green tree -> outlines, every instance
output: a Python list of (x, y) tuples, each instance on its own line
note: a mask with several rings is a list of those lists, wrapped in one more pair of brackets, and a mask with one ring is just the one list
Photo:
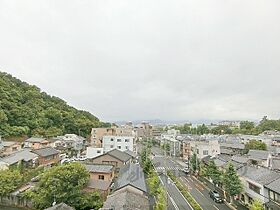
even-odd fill
[(30, 85), (17, 79), (6, 73), (0, 72), (0, 135), (7, 137), (14, 136), (37, 135), (49, 137), (55, 135), (70, 133), (80, 134), (86, 138), (90, 133), (91, 128), (104, 126), (107, 127), (111, 124), (101, 122), (89, 112), (78, 110), (70, 106), (64, 101), (57, 97), (51, 96), (41, 91), (38, 87)]
[(23, 179), (19, 172), (20, 171), (14, 170), (0, 170), (0, 197), (8, 196), (10, 193), (17, 189), (22, 182)]
[(250, 141), (245, 144), (245, 149), (247, 153), (249, 150), (267, 150), (267, 145), (264, 143), (256, 140), (252, 140)]
[[(52, 168), (42, 174), (36, 190), (31, 196), (34, 203), (35, 207), (39, 209), (43, 209), (49, 207), (55, 201), (59, 203), (63, 202), (78, 209), (84, 209), (97, 208), (97, 204), (99, 208), (100, 199), (97, 194), (88, 194), (80, 192), (87, 183), (89, 179), (89, 174), (83, 165), (79, 163), (70, 163), (72, 164), (63, 165)], [(91, 200), (92, 197), (95, 200)]]
[(265, 210), (265, 209), (262, 203), (258, 200), (253, 200), (252, 204), (250, 205), (249, 210)]
[(218, 185), (222, 183), (222, 173), (218, 168), (213, 160), (210, 160), (208, 166), (206, 168), (206, 176), (212, 180), (214, 184), (214, 185)]
[(233, 196), (240, 194), (240, 193), (242, 190), (242, 184), (237, 174), (235, 169), (234, 168), (234, 167), (231, 162), (227, 167), (224, 174), (223, 184), (225, 188), (225, 190), (230, 196), (231, 203), (232, 201)]
[(207, 134), (211, 131), (208, 129), (208, 127), (204, 124), (200, 125), (197, 127), (197, 134), (201, 135), (206, 134)]
[(195, 171), (199, 170), (199, 162), (197, 158), (197, 154), (196, 153), (193, 153), (192, 157), (191, 155), (190, 163), (191, 169), (193, 172), (197, 172)]

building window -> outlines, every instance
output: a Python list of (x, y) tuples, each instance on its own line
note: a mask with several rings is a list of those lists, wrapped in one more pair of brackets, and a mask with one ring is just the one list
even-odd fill
[(101, 150), (97, 150), (97, 153), (100, 154), (101, 152)]
[(257, 186), (249, 182), (248, 181), (249, 186), (249, 190), (250, 189), (259, 194), (260, 194), (260, 187)]
[(112, 139), (111, 137), (111, 141), (114, 141), (113, 137)]
[(127, 151), (129, 148), (128, 146), (125, 147)]
[(197, 148), (196, 153), (199, 154), (199, 149), (198, 150)]
[(125, 142), (129, 142), (129, 139), (125, 139)]
[(203, 155), (208, 155), (208, 150), (203, 150)]
[(121, 139), (117, 139), (117, 142), (121, 142)]
[(121, 149), (121, 146), (118, 146), (118, 149)]
[(113, 148), (115, 146), (111, 145), (110, 144), (110, 148)]
[(104, 175), (99, 175), (98, 178), (100, 180), (104, 180)]

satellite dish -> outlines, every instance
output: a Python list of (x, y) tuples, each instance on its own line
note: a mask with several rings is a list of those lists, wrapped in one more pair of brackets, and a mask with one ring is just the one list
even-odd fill
[(56, 205), (56, 201), (55, 200), (52, 204), (52, 206), (55, 206)]

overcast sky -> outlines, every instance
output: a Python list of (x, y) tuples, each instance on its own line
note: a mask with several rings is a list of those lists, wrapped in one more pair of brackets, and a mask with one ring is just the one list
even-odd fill
[(104, 121), (153, 119), (174, 120), (259, 119), (266, 115), (272, 118), (280, 118), (280, 0), (114, 0), (50, 0), (46, 1), (36, 0), (0, 0), (0, 70), (10, 73), (22, 80), (36, 85), (49, 94), (58, 96), (77, 108), (89, 111)]

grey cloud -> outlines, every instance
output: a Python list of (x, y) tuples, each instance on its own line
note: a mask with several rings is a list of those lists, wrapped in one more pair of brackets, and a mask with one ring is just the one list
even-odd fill
[(279, 76), (280, 37), (280, 4), (278, 0), (259, 1), (249, 0), (223, 1), (219, 0), (185, 1), (158, 0), (152, 1), (116, 0), (76, 1), (71, 0), (51, 1), (40, 1), (0, 0), (0, 69), (38, 86), (48, 93), (59, 96), (78, 108), (89, 110), (103, 120), (125, 120), (161, 118), (166, 120), (227, 119), (257, 119), (265, 115), (278, 118), (280, 102), (278, 95), (280, 88), (278, 80)]

